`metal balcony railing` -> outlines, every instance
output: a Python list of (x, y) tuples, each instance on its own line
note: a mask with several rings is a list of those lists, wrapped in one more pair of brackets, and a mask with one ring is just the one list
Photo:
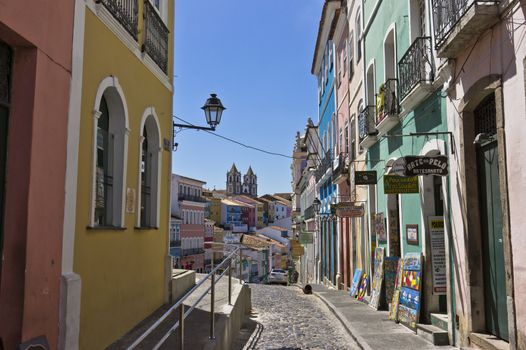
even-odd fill
[(315, 218), (316, 213), (315, 208), (312, 204), (311, 206), (310, 205), (304, 212), (304, 216), (305, 220), (309, 220), (310, 219)]
[(322, 159), (315, 172), (315, 177), (316, 181), (319, 181), (323, 176), (326, 172), (326, 171), (332, 167), (331, 150), (327, 150), (323, 159)]
[(379, 133), (375, 128), (375, 106), (366, 106), (360, 113), (358, 119), (359, 133), (359, 137), (361, 143), (367, 136), (376, 135)]
[[(215, 339), (215, 332), (216, 312), (215, 308), (216, 296), (216, 283), (226, 274), (228, 274), (228, 305), (232, 305), (232, 274), (237, 270), (238, 276), (242, 276), (242, 266), (243, 254), (239, 248), (225, 245), (230, 251), (227, 257), (220, 263), (208, 274), (202, 278), (182, 297), (173, 305), (129, 346), (126, 348), (129, 350), (140, 348), (141, 343), (150, 335), (155, 331), (162, 332), (157, 329), (169, 316), (177, 312), (177, 316), (169, 330), (162, 330), (164, 335), (151, 349), (159, 349), (174, 332), (178, 331), (178, 349), (184, 349), (185, 337), (185, 320), (193, 311), (205, 296), (210, 295), (210, 309), (209, 314), (210, 320), (209, 327), (209, 337), (211, 340)], [(190, 305), (188, 300), (206, 281), (210, 281), (210, 286), (201, 291), (195, 301)], [(239, 277), (239, 284), (244, 282)], [(186, 309), (184, 304), (187, 304)]]
[(200, 254), (204, 254), (204, 249), (202, 248), (191, 248), (189, 249), (182, 249), (182, 255), (185, 256), (196, 255)]
[(438, 48), (443, 44), (451, 32), (472, 6), (479, 4), (496, 4), (500, 1), (495, 1), (463, 0), (432, 0), (432, 6), (434, 27), (435, 39), (435, 47)]
[(401, 101), (420, 83), (432, 83), (434, 76), (434, 66), (432, 57), (431, 42), (431, 37), (418, 37), (412, 44), (399, 62), (399, 97)]
[(135, 40), (139, 39), (138, 38), (138, 0), (96, 0), (96, 3), (102, 3), (119, 23), (130, 33)]
[(398, 90), (398, 79), (388, 79), (383, 85), (383, 90), (377, 96), (377, 106), (376, 125), (380, 124), (385, 118), (394, 115), (398, 115), (400, 108), (399, 109)]
[(348, 170), (348, 154), (344, 153), (340, 153), (337, 158), (337, 165), (336, 167), (333, 171), (333, 177), (336, 178), (342, 175), (345, 175)]
[(203, 203), (207, 201), (206, 200), (205, 198), (201, 196), (197, 196), (185, 194), (181, 194), (181, 192), (178, 196), (178, 200), (186, 200), (190, 201)]
[(143, 49), (161, 69), (165, 73), (167, 73), (168, 63), (168, 45), (169, 31), (164, 22), (154, 7), (149, 0), (145, 0), (144, 3), (145, 6), (144, 11), (144, 29), (145, 35), (144, 40)]
[(170, 241), (170, 247), (180, 247), (181, 245), (181, 240), (174, 240)]

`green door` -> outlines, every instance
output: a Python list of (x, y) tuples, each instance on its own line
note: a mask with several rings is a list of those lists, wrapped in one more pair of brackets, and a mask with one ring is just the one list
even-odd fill
[(478, 163), (479, 185), (483, 255), (486, 330), (504, 340), (509, 341), (507, 311), (505, 274), (503, 249), (502, 214), (499, 180), (498, 154), (497, 141), (490, 141), (479, 148), (477, 152)]

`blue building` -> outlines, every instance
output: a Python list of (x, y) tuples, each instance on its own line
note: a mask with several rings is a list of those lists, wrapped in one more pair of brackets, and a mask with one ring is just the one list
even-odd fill
[(311, 73), (317, 77), (318, 87), (318, 146), (317, 165), (315, 173), (317, 194), (321, 204), (319, 216), (319, 255), (321, 264), (319, 274), (321, 282), (337, 286), (339, 275), (339, 233), (336, 219), (331, 213), (331, 204), (335, 204), (337, 199), (337, 185), (333, 182), (332, 171), (332, 165), (335, 158), (335, 147), (337, 140), (336, 94), (335, 87), (335, 48), (332, 38), (332, 26), (338, 19), (340, 11), (340, 1), (327, 1), (324, 5), (312, 64)]

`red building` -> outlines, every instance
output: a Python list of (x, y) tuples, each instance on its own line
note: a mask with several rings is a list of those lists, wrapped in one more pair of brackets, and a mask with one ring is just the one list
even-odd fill
[(67, 0), (43, 1), (17, 0), (13, 1), (2, 1), (0, 5), (0, 184), (0, 279), (0, 349), (18, 349), (20, 344), (38, 337), (52, 349), (59, 348), (59, 336), (61, 293), (61, 276), (67, 272), (63, 264), (62, 249), (65, 219), (64, 214), (64, 200), (68, 142), (68, 115), (72, 66), (73, 23), (75, 1)]

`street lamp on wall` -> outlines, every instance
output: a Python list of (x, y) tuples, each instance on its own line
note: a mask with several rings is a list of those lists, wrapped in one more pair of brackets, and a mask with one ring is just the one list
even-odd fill
[[(212, 93), (202, 108), (204, 112), (207, 124), (211, 126), (207, 127), (194, 125), (189, 123), (183, 124), (173, 123), (173, 150), (175, 151), (178, 145), (175, 141), (175, 136), (177, 132), (183, 129), (193, 129), (198, 130), (215, 131), (216, 126), (220, 123), (223, 111), (226, 109), (222, 104), (221, 100), (217, 96), (215, 93)], [(176, 132), (176, 128), (180, 130)]]
[(315, 212), (318, 213), (320, 209), (321, 205), (321, 203), (319, 199), (317, 198), (315, 198), (312, 205), (313, 205), (314, 209)]

